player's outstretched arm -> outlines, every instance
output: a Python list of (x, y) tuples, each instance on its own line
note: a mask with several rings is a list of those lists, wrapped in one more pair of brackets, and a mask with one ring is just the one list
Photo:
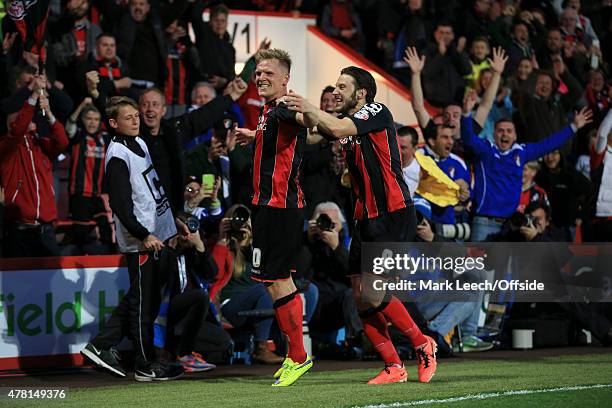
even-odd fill
[(332, 137), (339, 139), (350, 136), (357, 135), (357, 129), (354, 123), (350, 119), (346, 118), (339, 119), (332, 115), (317, 108), (300, 95), (291, 92), (283, 98), (289, 110), (294, 111), (299, 113), (297, 120), (303, 119), (305, 127), (312, 127), (317, 126), (318, 130)]

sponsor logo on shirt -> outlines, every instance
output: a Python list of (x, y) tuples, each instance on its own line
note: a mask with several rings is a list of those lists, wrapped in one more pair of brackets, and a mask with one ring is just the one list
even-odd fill
[(367, 120), (370, 118), (370, 114), (373, 117), (377, 115), (383, 108), (381, 104), (377, 103), (370, 103), (364, 105), (361, 109), (353, 114), (354, 117), (361, 120)]

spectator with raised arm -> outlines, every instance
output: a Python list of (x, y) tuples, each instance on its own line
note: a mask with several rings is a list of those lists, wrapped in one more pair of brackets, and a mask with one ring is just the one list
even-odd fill
[[(421, 73), (425, 65), (426, 60), (426, 56), (419, 57), (416, 49), (408, 47), (405, 52), (405, 60), (411, 68), (412, 73), (411, 82), (412, 103), (419, 124), (425, 133), (435, 134), (433, 121), (426, 108), (425, 109), (423, 90), (421, 86)], [(484, 126), (495, 99), (507, 58), (502, 48), (497, 48), (493, 50), (493, 59), (488, 61), (494, 73), (475, 113), (474, 118), (480, 128)], [(464, 155), (461, 137), (461, 107), (456, 103), (452, 103), (444, 108), (444, 124), (451, 128), (454, 141), (454, 152), (460, 156)]]
[[(4, 213), (6, 224), (4, 234), (4, 256), (10, 257), (41, 256), (58, 256), (59, 252), (53, 224), (57, 217), (57, 210), (55, 202), (55, 192), (53, 187), (52, 162), (68, 145), (68, 140), (63, 126), (56, 118), (50, 106), (48, 97), (42, 91), (46, 86), (46, 77), (36, 75), (33, 80), (31, 94), (19, 112), (9, 114), (8, 119), (9, 133), (0, 138), (0, 176), (6, 202)], [(37, 126), (33, 121), (38, 105), (51, 130), (48, 136), (38, 135)]]
[(426, 98), (433, 106), (442, 107), (461, 100), (465, 84), (464, 76), (470, 74), (472, 70), (467, 53), (464, 52), (466, 41), (465, 37), (460, 37), (456, 43), (452, 24), (440, 20), (436, 26), (433, 36), (434, 41), (427, 46), (423, 53), (427, 57), (423, 70), (423, 90)]
[(472, 227), (472, 241), (483, 241), (491, 234), (498, 233), (506, 219), (514, 213), (519, 204), (522, 182), (523, 165), (527, 162), (536, 159), (557, 149), (573, 137), (577, 131), (592, 121), (592, 113), (585, 108), (576, 113), (571, 125), (567, 126), (536, 143), (518, 144), (514, 123), (509, 119), (501, 119), (495, 124), (494, 142), (485, 141), (479, 138), (474, 130), (473, 121), (470, 113), (473, 107), (468, 104), (464, 108), (461, 134), (466, 147), (474, 157), (474, 215)]
[[(583, 89), (579, 82), (571, 75), (560, 57), (556, 57), (553, 63), (554, 73), (540, 71), (537, 75), (535, 88), (532, 92), (528, 90), (519, 96), (518, 111), (524, 133), (520, 135), (519, 142), (537, 142), (566, 125), (567, 118), (583, 93)], [(561, 80), (567, 89), (566, 93), (560, 93), (558, 89)], [(571, 143), (563, 148), (565, 155), (570, 151)]]
[(195, 34), (196, 39), (195, 44), (199, 52), (201, 66), (202, 80), (206, 81), (213, 85), (215, 89), (220, 90), (224, 89), (228, 82), (234, 79), (235, 73), (236, 52), (227, 31), (229, 10), (224, 4), (218, 4), (211, 9), (208, 23), (203, 21), (203, 10), (209, 6), (208, 1), (198, 0), (192, 10), (191, 21)]

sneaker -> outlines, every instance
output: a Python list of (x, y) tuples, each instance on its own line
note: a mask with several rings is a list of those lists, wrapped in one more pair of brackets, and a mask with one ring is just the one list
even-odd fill
[(164, 381), (173, 380), (183, 376), (185, 371), (181, 365), (172, 363), (165, 363), (158, 361), (154, 361), (141, 365), (137, 365), (135, 372), (135, 380), (144, 382), (155, 381)]
[(437, 367), (437, 358), (436, 360), (437, 344), (430, 336), (425, 336), (427, 342), (415, 349), (418, 365), (418, 376), (419, 382), (428, 383), (435, 374)]
[(494, 347), (492, 343), (484, 341), (473, 335), (462, 337), (463, 349), (464, 352), (478, 352), (490, 350)]
[(369, 384), (382, 384), (391, 383), (406, 382), (408, 377), (405, 367), (403, 365), (393, 364), (389, 364), (391, 365), (386, 365), (384, 369), (375, 377), (366, 383)]
[(280, 377), (284, 370), (288, 368), (290, 359), (287, 356), (283, 361), (283, 362), (280, 368), (274, 373), (273, 378), (276, 379), (280, 378)]
[(126, 377), (126, 371), (121, 366), (119, 362), (120, 358), (118, 351), (112, 347), (108, 350), (97, 349), (92, 343), (88, 343), (83, 350), (79, 351), (82, 355), (91, 361), (97, 366), (103, 368), (120, 377)]
[(313, 366), (312, 358), (307, 355), (306, 357), (306, 361), (302, 363), (297, 363), (293, 361), (289, 358), (286, 358), (283, 364), (282, 371), (280, 375), (272, 385), (274, 387), (284, 387), (289, 386), (296, 382), (300, 377), (310, 370)]
[(216, 368), (216, 365), (206, 362), (199, 353), (193, 352), (190, 354), (188, 354), (181, 357), (177, 357), (177, 361), (181, 364), (185, 372), (203, 372), (212, 370)]

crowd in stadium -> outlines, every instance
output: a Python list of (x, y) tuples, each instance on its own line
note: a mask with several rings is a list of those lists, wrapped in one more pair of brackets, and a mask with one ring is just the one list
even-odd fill
[[(235, 9), (316, 13), (320, 30), (362, 54), (401, 82), (410, 93), (419, 128), (396, 123), (404, 176), (418, 212), (417, 236), (419, 241), (608, 242), (612, 239), (612, 122), (611, 113), (612, 1), (428, 0), (230, 1), (176, 0), (51, 0), (44, 44), (31, 48), (9, 16), (2, 17), (2, 51), (0, 62), (0, 174), (0, 257), (118, 254), (111, 207), (120, 218), (133, 210), (131, 201), (109, 202), (107, 195), (130, 197), (129, 183), (105, 183), (105, 154), (111, 138), (105, 102), (113, 96), (128, 96), (137, 101), (141, 138), (146, 142), (173, 213), (195, 236), (181, 244), (189, 260), (186, 274), (169, 266), (167, 292), (175, 294), (162, 305), (157, 325), (173, 327), (180, 321), (180, 336), (156, 336), (156, 344), (180, 358), (185, 368), (205, 370), (226, 359), (232, 338), (242, 341), (245, 332), (253, 336), (252, 359), (267, 364), (281, 364), (283, 357), (273, 352), (269, 340), (279, 340), (272, 313), (273, 301), (262, 283), (251, 280), (251, 224), (253, 151), (237, 142), (236, 128), (256, 129), (263, 101), (254, 83), (255, 59), (247, 61), (242, 72), (235, 72), (236, 55), (228, 31), (228, 15)], [(294, 279), (305, 300), (305, 319), (323, 354), (352, 358), (363, 331), (347, 277), (355, 204), (340, 140), (306, 145), (299, 175), (306, 202), (303, 242)], [(422, 331), (435, 339), (442, 354), (454, 353), (448, 334), (459, 325), (463, 351), (487, 351), (494, 346), (478, 328), (481, 298), (474, 302), (424, 303), (406, 305)], [(590, 329), (602, 344), (612, 344), (612, 316), (592, 306), (564, 312)], [(415, 194), (433, 161), (460, 193), (451, 206), (444, 194)], [(334, 85), (321, 90), (320, 109), (334, 112)], [(343, 330), (346, 347), (335, 345), (339, 330)], [(124, 175), (111, 161), (106, 169)], [(259, 49), (268, 49), (271, 43), (263, 40)], [(148, 231), (132, 235), (145, 240)], [(195, 42), (188, 34), (189, 24), (195, 34)], [(338, 73), (329, 72), (330, 86)], [(201, 14), (210, 7), (208, 22)]]

